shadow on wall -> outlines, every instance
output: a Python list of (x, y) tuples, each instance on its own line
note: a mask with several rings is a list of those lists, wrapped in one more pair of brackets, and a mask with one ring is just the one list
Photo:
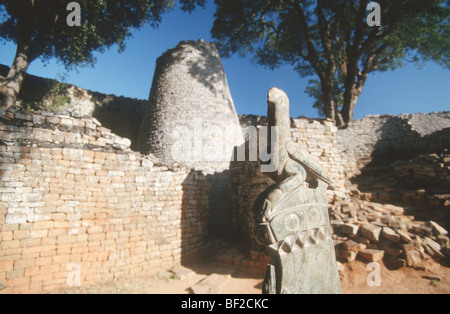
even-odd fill
[[(165, 52), (156, 63), (162, 64), (166, 64), (163, 58), (171, 58), (169, 64), (183, 64), (188, 67), (187, 72), (191, 78), (202, 84), (206, 88), (210, 90), (216, 97), (221, 97), (224, 99), (230, 99), (230, 94), (225, 94), (228, 89), (225, 85), (227, 82), (226, 74), (219, 54), (214, 44), (200, 40), (198, 41), (192, 41), (182, 42), (176, 47)], [(234, 104), (229, 101), (229, 108), (231, 111), (235, 111)], [(182, 53), (175, 53), (173, 52), (181, 49)], [(186, 44), (190, 45), (185, 48), (179, 48)], [(155, 75), (155, 79), (159, 76)]]
[[(426, 133), (418, 131), (411, 124), (409, 118), (397, 117), (390, 117), (379, 129), (379, 138), (373, 147), (372, 155), (369, 157), (371, 161), (361, 170), (361, 174), (353, 178), (352, 181), (361, 187), (365, 187), (369, 189), (390, 187), (408, 189), (421, 189), (425, 188), (440, 191), (446, 191), (446, 169), (444, 166), (444, 159), (440, 157), (443, 152), (450, 149), (450, 128), (443, 129)], [(428, 128), (436, 128), (438, 126), (429, 126)]]
[[(204, 258), (207, 253), (207, 247), (209, 238), (208, 221), (208, 201), (209, 186), (205, 176), (200, 172), (191, 169), (189, 174), (184, 181), (182, 185), (182, 194), (181, 221), (180, 227), (181, 237), (181, 264), (185, 265), (197, 260)], [(168, 245), (173, 245), (170, 241), (166, 240)]]
[(422, 136), (413, 129), (412, 125), (408, 123), (408, 120), (400, 117), (390, 117), (381, 127), (379, 131), (380, 133), (379, 139), (374, 145), (370, 163), (366, 165), (362, 171), (385, 166), (400, 160), (408, 160), (418, 156), (419, 154), (440, 153), (446, 148), (450, 148), (449, 136), (450, 132), (450, 128), (440, 130), (430, 134)]
[(235, 230), (236, 240), (247, 242), (249, 249), (258, 250), (261, 248), (258, 244), (253, 233), (253, 208), (256, 201), (260, 194), (264, 192), (267, 188), (275, 183), (275, 182), (261, 172), (261, 163), (258, 161), (250, 161), (250, 148), (249, 139), (246, 139), (246, 143), (240, 146), (235, 148), (235, 152), (243, 150), (245, 144), (245, 162), (239, 161), (232, 162), (230, 166), (230, 172), (231, 184), (230, 189), (232, 208), (231, 216), (232, 230)]
[(419, 153), (421, 149), (418, 144), (421, 140), (420, 135), (415, 131), (412, 128), (408, 121), (399, 117), (390, 117), (381, 127), (378, 131), (380, 134), (379, 139), (375, 144), (371, 157), (371, 161), (365, 168), (371, 168), (386, 165), (398, 160), (409, 159), (413, 157)]
[(214, 238), (224, 238), (233, 235), (235, 232), (232, 227), (231, 216), (230, 187), (230, 171), (225, 171), (223, 172), (216, 172), (215, 174), (207, 175), (206, 178), (210, 185), (209, 198), (208, 223), (209, 235)]
[[(217, 96), (221, 96), (226, 99), (230, 96), (224, 95), (222, 91), (226, 90), (221, 84), (227, 81), (224, 68), (214, 44), (210, 43), (207, 45), (198, 45), (197, 48), (200, 52), (200, 56), (199, 60), (186, 62), (190, 68), (189, 72), (191, 76), (206, 87), (210, 89), (211, 92)], [(230, 101), (229, 107), (231, 111), (235, 110), (234, 106)]]
[[(88, 91), (70, 84), (61, 83), (55, 80), (43, 78), (31, 75), (26, 76), (19, 98), (22, 102), (22, 107), (33, 110), (39, 110), (47, 106), (51, 107), (44, 110), (53, 110), (57, 112), (72, 111), (78, 112), (81, 116), (86, 115), (96, 118), (101, 123), (103, 127), (110, 129), (113, 133), (121, 137), (130, 139), (132, 143), (131, 149), (137, 152), (139, 133), (143, 115), (147, 101), (142, 100), (103, 94), (96, 92)], [(0, 75), (6, 75), (10, 68), (0, 64)], [(44, 100), (54, 96), (55, 99), (52, 105), (44, 105)], [(69, 102), (76, 104), (69, 105)]]
[(131, 149), (134, 151), (138, 151), (138, 143), (140, 130), (143, 116), (147, 102), (142, 100), (132, 99), (124, 97), (117, 97), (109, 95), (105, 95), (98, 93), (92, 93), (92, 97), (96, 104), (95, 109), (92, 115), (106, 128), (110, 129), (115, 134), (121, 137), (126, 138), (131, 140)]

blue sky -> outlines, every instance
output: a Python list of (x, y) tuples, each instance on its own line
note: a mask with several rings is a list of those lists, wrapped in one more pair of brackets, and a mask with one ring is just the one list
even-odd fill
[[(44, 66), (39, 59), (32, 63), (29, 69), (30, 74), (56, 79), (61, 74), (66, 74), (65, 82), (77, 85), (84, 88), (108, 94), (113, 94), (142, 99), (148, 98), (154, 72), (156, 59), (165, 51), (174, 47), (182, 40), (212, 40), (210, 33), (214, 18), (215, 4), (210, 0), (206, 9), (199, 8), (192, 14), (184, 13), (177, 9), (164, 16), (162, 23), (157, 30), (147, 27), (135, 32), (133, 38), (128, 39), (126, 52), (118, 53), (116, 46), (103, 54), (97, 54), (98, 61), (93, 68), (84, 68), (76, 72), (66, 73), (63, 65), (54, 62)], [(368, 114), (392, 114), (443, 111), (450, 110), (450, 72), (432, 63), (428, 63), (422, 70), (413, 65), (409, 65), (404, 68), (391, 72), (373, 74), (369, 78), (362, 96), (355, 110), (355, 118), (359, 119)], [(265, 115), (267, 110), (266, 99), (267, 91), (274, 86), (284, 89), (291, 99), (291, 116), (296, 117), (300, 116), (317, 117), (316, 110), (311, 107), (315, 101), (304, 93), (309, 78), (302, 78), (288, 66), (274, 71), (268, 70), (253, 63), (250, 57), (244, 58), (234, 56), (223, 61), (231, 91), (238, 114), (252, 114)], [(15, 53), (15, 47), (11, 42), (0, 47), (0, 63), (10, 66)]]

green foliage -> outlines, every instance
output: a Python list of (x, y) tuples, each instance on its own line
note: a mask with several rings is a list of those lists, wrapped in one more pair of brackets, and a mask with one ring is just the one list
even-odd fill
[(70, 102), (70, 98), (67, 95), (67, 88), (68, 88), (67, 84), (63, 83), (63, 77), (61, 80), (57, 81), (49, 91), (43, 100), (41, 104), (41, 108), (46, 111), (50, 111), (54, 109), (62, 108)]
[[(252, 55), (257, 63), (272, 69), (286, 64), (293, 66), (302, 77), (316, 75), (319, 79), (306, 91), (318, 100), (317, 106), (329, 106), (343, 95), (343, 110), (351, 110), (351, 102), (358, 98), (369, 74), (378, 71), (388, 71), (403, 66), (405, 61), (424, 62), (433, 61), (450, 70), (450, 9), (448, 0), (379, 0), (382, 10), (382, 27), (368, 27), (367, 22), (367, 0), (215, 0), (217, 7), (212, 34), (217, 41), (221, 54), (227, 56), (237, 53), (241, 55)], [(319, 105), (324, 99), (328, 100)]]
[[(39, 57), (45, 60), (55, 58), (64, 64), (68, 70), (82, 66), (93, 65), (95, 61), (94, 52), (101, 52), (117, 43), (121, 52), (125, 49), (125, 42), (132, 34), (132, 30), (140, 28), (147, 23), (156, 28), (161, 21), (163, 15), (175, 6), (175, 0), (81, 0), (75, 1), (81, 5), (81, 19), (82, 25), (78, 27), (68, 27), (67, 22), (67, 17), (70, 12), (66, 7), (72, 0), (0, 0), (0, 38), (29, 46), (29, 52), (28, 57), (30, 62)], [(192, 11), (196, 5), (204, 5), (205, 0), (180, 0), (183, 10)]]
[(65, 76), (61, 74), (58, 80), (41, 79), (37, 80), (34, 79), (26, 80), (19, 96), (19, 100), (16, 104), (17, 107), (31, 111), (40, 111), (38, 110), (50, 111), (65, 107), (70, 102), (70, 98), (67, 94), (67, 89), (71, 86), (65, 83), (64, 84)]

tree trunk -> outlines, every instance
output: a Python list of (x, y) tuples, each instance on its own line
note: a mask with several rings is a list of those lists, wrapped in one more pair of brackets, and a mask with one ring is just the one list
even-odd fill
[(321, 83), (322, 91), (322, 101), (324, 105), (324, 113), (327, 119), (335, 120), (336, 114), (336, 105), (334, 101), (333, 102), (333, 98), (331, 90), (332, 90), (330, 86), (322, 81)]
[(336, 101), (332, 92), (331, 93), (332, 89), (328, 84), (322, 82), (322, 101), (324, 105), (324, 113), (326, 118), (334, 121), (334, 122), (337, 127), (341, 127), (345, 125), (344, 120), (339, 110), (339, 105)]
[(16, 56), (15, 56), (13, 64), (6, 78), (0, 78), (0, 108), (5, 110), (9, 108), (14, 105), (20, 92), (22, 84), (26, 75), (27, 70), (32, 59), (30, 56), (30, 46), (19, 42), (17, 48)]
[(346, 125), (343, 118), (341, 113), (337, 107), (336, 106), (335, 121), (335, 125), (339, 128), (344, 127)]
[(352, 86), (349, 90), (346, 89), (344, 96), (344, 105), (341, 112), (344, 124), (347, 125), (353, 120), (355, 107), (361, 95), (363, 90), (363, 86), (357, 87)]

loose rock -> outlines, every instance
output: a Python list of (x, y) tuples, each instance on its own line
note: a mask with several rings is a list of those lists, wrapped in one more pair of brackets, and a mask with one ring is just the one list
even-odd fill
[(448, 234), (447, 230), (446, 230), (435, 222), (434, 221), (430, 221), (430, 224), (432, 228), (435, 235), (438, 236), (444, 236), (448, 235)]
[(366, 249), (359, 252), (358, 255), (360, 257), (364, 260), (368, 262), (377, 262), (382, 260), (385, 252), (380, 250)]
[(392, 229), (388, 227), (384, 227), (382, 233), (383, 238), (390, 241), (397, 243), (400, 241), (400, 235), (399, 235)]
[(380, 235), (382, 231), (382, 228), (371, 224), (366, 224), (361, 227), (361, 234), (367, 238), (372, 241), (378, 242), (380, 239)]
[(351, 224), (344, 224), (340, 226), (340, 231), (345, 234), (350, 236), (354, 236), (358, 234), (359, 228), (359, 226)]

